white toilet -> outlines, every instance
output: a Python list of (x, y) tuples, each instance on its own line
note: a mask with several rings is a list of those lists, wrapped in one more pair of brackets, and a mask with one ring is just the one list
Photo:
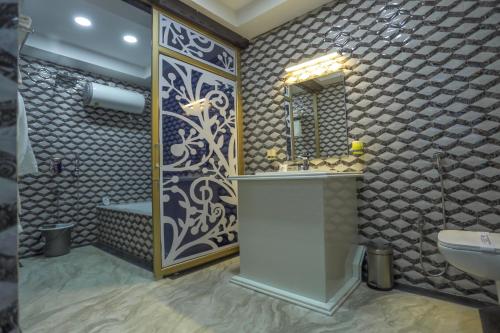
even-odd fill
[(500, 304), (500, 233), (495, 233), (455, 230), (444, 230), (439, 232), (438, 237), (438, 247), (440, 252), (450, 264), (463, 271), (479, 277), (495, 280)]

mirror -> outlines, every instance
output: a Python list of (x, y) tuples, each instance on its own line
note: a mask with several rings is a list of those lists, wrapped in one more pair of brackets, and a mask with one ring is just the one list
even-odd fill
[(286, 120), (287, 140), (287, 149), (289, 157), (293, 160), (300, 156), (314, 158), (327, 158), (333, 156), (348, 155), (347, 123), (345, 97), (344, 76), (342, 72), (336, 72), (330, 74), (287, 86), (286, 85), (284, 107)]

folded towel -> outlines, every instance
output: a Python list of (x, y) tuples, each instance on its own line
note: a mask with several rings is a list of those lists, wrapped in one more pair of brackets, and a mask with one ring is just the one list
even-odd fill
[[(18, 91), (18, 104), (17, 127), (17, 177), (28, 174), (33, 174), (38, 172), (38, 167), (36, 159), (33, 152), (29, 138), (29, 132), (24, 101), (20, 93)], [(23, 231), (20, 221), (21, 207), (21, 199), (18, 191), (17, 195), (18, 217), (18, 231), (21, 232)]]
[(29, 174), (37, 173), (38, 169), (37, 162), (32, 149), (31, 144), (29, 140), (27, 119), (24, 101), (20, 93), (18, 91), (18, 104), (17, 127), (17, 172), (18, 176)]

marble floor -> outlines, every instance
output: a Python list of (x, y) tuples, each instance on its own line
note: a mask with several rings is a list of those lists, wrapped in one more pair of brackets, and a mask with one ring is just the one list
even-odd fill
[(398, 291), (378, 292), (361, 285), (331, 318), (237, 286), (229, 283), (229, 279), (239, 271), (239, 258), (235, 257), (171, 278), (154, 281), (151, 273), (91, 246), (74, 249), (70, 254), (56, 258), (31, 258), (22, 260), (23, 266), (20, 272), (20, 320), (24, 333), (37, 332), (63, 333), (120, 332), (148, 333), (157, 332), (193, 333), (246, 332), (324, 333), (329, 332), (412, 332), (438, 333), (481, 332), (481, 326), (477, 310), (447, 302)]

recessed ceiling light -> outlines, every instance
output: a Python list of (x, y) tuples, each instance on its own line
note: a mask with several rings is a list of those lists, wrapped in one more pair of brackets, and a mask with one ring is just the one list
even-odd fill
[(81, 16), (76, 16), (74, 19), (75, 23), (76, 23), (81, 26), (88, 27), (89, 27), (93, 24), (92, 23), (88, 18)]
[(138, 39), (134, 36), (132, 35), (124, 35), (123, 38), (124, 41), (128, 43), (133, 44), (137, 43)]

